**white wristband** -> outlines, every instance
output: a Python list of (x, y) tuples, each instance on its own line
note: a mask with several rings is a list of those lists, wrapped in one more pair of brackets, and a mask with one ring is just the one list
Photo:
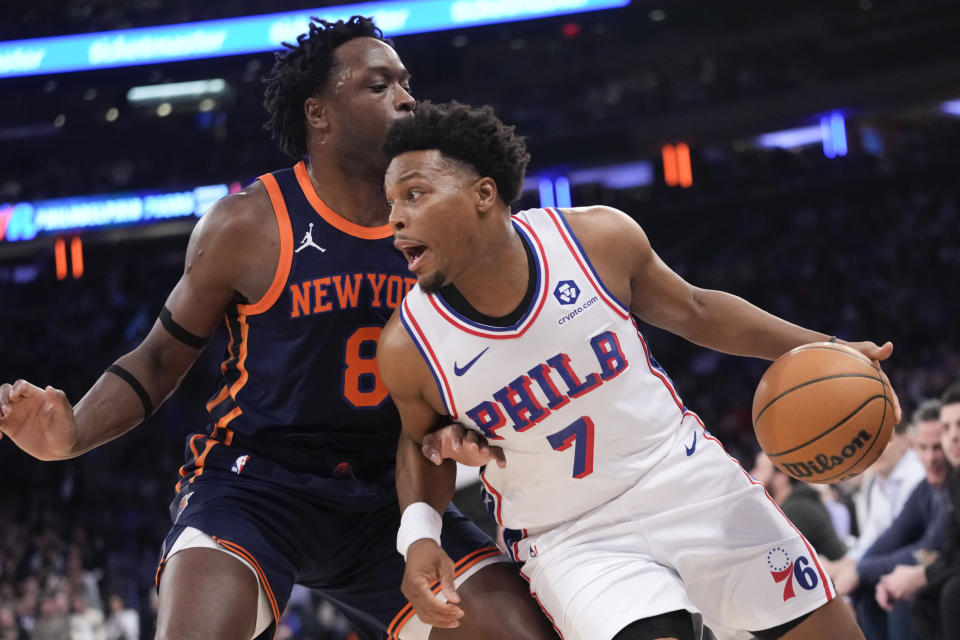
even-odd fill
[(399, 529), (397, 535), (397, 550), (405, 559), (410, 545), (417, 540), (428, 538), (434, 540), (439, 546), (442, 527), (442, 519), (440, 515), (435, 509), (425, 502), (417, 502), (408, 506), (403, 512)]

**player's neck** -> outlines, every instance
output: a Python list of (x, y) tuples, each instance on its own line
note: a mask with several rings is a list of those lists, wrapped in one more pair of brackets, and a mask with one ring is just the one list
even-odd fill
[(527, 254), (522, 240), (507, 217), (506, 227), (499, 233), (493, 235), (476, 250), (471, 253), (474, 257), (467, 269), (457, 276), (453, 283), (459, 292), (474, 309), (482, 314), (492, 317), (503, 317), (513, 312), (524, 298), (529, 281), (529, 268)]
[(382, 184), (382, 176), (366, 175), (359, 172), (347, 172), (339, 165), (322, 156), (310, 158), (306, 164), (312, 185), (317, 194), (326, 205), (340, 216), (362, 226), (379, 226), (387, 224), (389, 212)]

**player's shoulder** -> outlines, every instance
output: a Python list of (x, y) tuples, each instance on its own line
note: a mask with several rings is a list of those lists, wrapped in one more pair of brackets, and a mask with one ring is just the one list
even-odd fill
[(391, 356), (399, 354), (406, 350), (415, 349), (414, 343), (402, 323), (401, 316), (401, 310), (399, 307), (391, 316), (385, 324), (378, 341), (378, 354), (384, 353)]
[(196, 228), (199, 233), (231, 236), (264, 233), (266, 227), (275, 217), (267, 190), (260, 181), (255, 181), (240, 191), (226, 196), (217, 201), (201, 218)]
[(591, 205), (589, 206), (573, 207), (558, 209), (575, 233), (581, 229), (594, 232), (604, 233), (613, 230), (638, 227), (637, 222), (624, 212), (616, 208), (604, 205)]
[(198, 279), (207, 278), (214, 282), (225, 283), (250, 300), (256, 300), (269, 288), (280, 254), (280, 232), (266, 188), (258, 181), (236, 193), (226, 196), (217, 202), (203, 215), (191, 234), (187, 249), (186, 270)]
[(647, 247), (647, 238), (638, 222), (621, 210), (603, 205), (588, 206), (559, 209), (573, 233), (590, 254), (592, 248), (600, 252), (615, 251), (619, 247), (626, 251), (635, 251)]

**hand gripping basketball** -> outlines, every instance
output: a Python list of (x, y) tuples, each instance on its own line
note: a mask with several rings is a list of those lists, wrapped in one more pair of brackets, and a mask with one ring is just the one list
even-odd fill
[(818, 483), (834, 483), (857, 475), (871, 465), (882, 452), (900, 415), (899, 402), (878, 362), (870, 357), (886, 359), (893, 350), (890, 342), (879, 348), (872, 343), (856, 343), (850, 346), (830, 341), (800, 346), (777, 359), (762, 377), (755, 394), (753, 406), (753, 424), (759, 444), (778, 468), (800, 481)]

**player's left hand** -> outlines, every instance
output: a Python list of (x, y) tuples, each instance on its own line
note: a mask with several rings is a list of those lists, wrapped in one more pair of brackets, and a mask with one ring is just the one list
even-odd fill
[[(465, 614), (457, 604), (461, 601), (454, 587), (454, 564), (444, 550), (431, 539), (421, 539), (411, 543), (407, 553), (405, 570), (400, 590), (411, 604), (422, 621), (431, 626), (442, 628), (455, 628), (459, 626), (459, 619)], [(432, 586), (439, 581), (442, 595), (448, 602), (443, 602), (435, 596)]]
[(877, 363), (877, 368), (887, 386), (890, 388), (894, 411), (895, 424), (902, 420), (902, 411), (897, 394), (890, 383), (889, 379), (879, 366), (879, 362), (886, 360), (892, 355), (893, 350), (893, 346), (892, 342), (888, 341), (881, 346), (871, 341), (854, 342), (838, 341), (842, 344), (858, 351), (873, 361)]
[(892, 572), (883, 576), (880, 581), (891, 601), (903, 601), (911, 598), (927, 584), (924, 565), (897, 565)]
[(487, 439), (474, 430), (468, 429), (456, 422), (428, 434), (422, 439), (422, 454), (437, 465), (441, 465), (444, 459), (450, 459), (467, 466), (476, 467), (485, 465), (494, 461), (501, 468), (505, 468), (506, 464), (505, 456), (502, 448), (498, 446), (490, 446)]

